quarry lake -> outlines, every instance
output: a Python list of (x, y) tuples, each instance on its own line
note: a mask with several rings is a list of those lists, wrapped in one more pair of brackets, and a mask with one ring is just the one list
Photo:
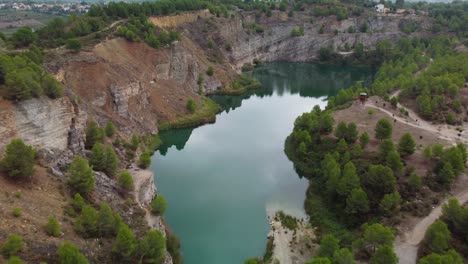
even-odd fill
[(262, 256), (264, 252), (269, 228), (267, 213), (280, 209), (295, 216), (304, 217), (303, 203), (308, 182), (298, 177), (291, 163), (283, 152), (285, 138), (291, 133), (295, 119), (302, 113), (312, 110), (314, 104), (325, 108), (327, 96), (334, 94), (358, 81), (369, 82), (372, 75), (368, 68), (349, 66), (336, 66), (299, 63), (271, 63), (256, 69), (253, 74), (263, 85), (262, 89), (239, 96), (213, 96), (213, 100), (220, 104), (223, 110), (217, 117), (216, 123), (206, 125), (193, 129), (180, 129), (163, 132), (161, 136), (164, 143), (160, 150), (153, 155), (151, 168), (154, 172), (158, 191), (166, 197), (168, 206), (165, 217), (173, 231), (181, 240), (184, 263), (191, 264), (239, 264), (249, 257)]

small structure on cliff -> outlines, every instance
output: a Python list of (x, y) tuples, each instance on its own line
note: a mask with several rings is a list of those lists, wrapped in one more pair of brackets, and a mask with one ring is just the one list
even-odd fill
[(361, 92), (359, 96), (359, 99), (361, 103), (362, 104), (364, 105), (368, 97), (368, 94), (364, 92)]

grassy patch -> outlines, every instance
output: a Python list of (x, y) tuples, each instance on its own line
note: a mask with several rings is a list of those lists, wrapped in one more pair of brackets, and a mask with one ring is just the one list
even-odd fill
[(298, 226), (297, 219), (291, 216), (286, 214), (282, 211), (279, 211), (276, 215), (275, 217), (279, 219), (281, 221), (281, 225), (291, 230), (293, 230), (297, 229)]
[(180, 117), (173, 121), (161, 123), (159, 127), (160, 131), (165, 130), (177, 128), (192, 127), (200, 125), (205, 123), (214, 122), (217, 114), (221, 109), (217, 103), (208, 98), (204, 98), (198, 105), (193, 113)]
[(232, 89), (222, 89), (215, 92), (214, 94), (221, 95), (240, 95), (248, 91), (261, 88), (261, 83), (256, 79), (244, 74), (240, 75), (239, 75), (237, 79), (232, 83)]

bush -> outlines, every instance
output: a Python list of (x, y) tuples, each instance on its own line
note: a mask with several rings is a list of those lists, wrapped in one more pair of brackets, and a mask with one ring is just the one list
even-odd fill
[(114, 124), (110, 121), (109, 120), (106, 124), (105, 129), (105, 133), (107, 137), (112, 137), (115, 133), (116, 128), (115, 128)]
[(64, 242), (64, 243), (60, 245), (57, 251), (57, 263), (60, 264), (71, 264), (69, 263), (78, 264), (87, 264), (89, 263), (85, 256), (80, 252), (78, 247), (75, 245), (69, 242)]
[(5, 155), (3, 159), (0, 163), (2, 170), (6, 171), (8, 175), (12, 178), (16, 178), (27, 177), (31, 176), (34, 172), (35, 156), (36, 152), (32, 147), (27, 145), (20, 139), (13, 139), (6, 147)]
[(120, 173), (118, 177), (118, 184), (123, 188), (129, 190), (133, 190), (134, 188), (134, 184), (133, 179), (131, 175), (128, 171), (124, 171)]
[(71, 187), (78, 193), (83, 195), (88, 193), (93, 190), (94, 190), (95, 186), (95, 180), (94, 173), (91, 167), (89, 167), (88, 162), (83, 158), (79, 156), (76, 156), (70, 165), (68, 172), (68, 182)]
[(47, 96), (54, 99), (54, 98), (58, 98), (63, 96), (64, 92), (64, 90), (61, 84), (50, 74), (46, 74), (42, 79), (42, 88)]
[(66, 48), (75, 51), (73, 52), (78, 52), (82, 47), (81, 42), (79, 40), (75, 39), (69, 39), (66, 44)]
[(15, 256), (11, 256), (13, 257), (10, 257), (6, 263), (7, 264), (27, 264), (19, 258)]
[(136, 240), (134, 235), (131, 229), (125, 224), (121, 224), (119, 228), (118, 232), (112, 251), (117, 255), (125, 259), (130, 257), (133, 254), (136, 247)]
[(51, 215), (48, 220), (47, 224), (46, 225), (46, 231), (49, 236), (58, 237), (61, 233), (61, 228), (59, 223), (54, 215)]
[(375, 138), (380, 140), (387, 139), (391, 137), (392, 133), (393, 126), (392, 125), (386, 118), (381, 118), (376, 125), (375, 130)]
[(145, 169), (149, 167), (151, 163), (151, 157), (149, 152), (148, 151), (144, 151), (140, 156), (138, 163), (139, 167)]
[(1, 252), (3, 256), (8, 257), (15, 255), (20, 251), (21, 251), (24, 246), (23, 239), (19, 236), (14, 234), (10, 234), (7, 239), (5, 243), (1, 246)]
[(91, 121), (88, 125), (88, 126), (86, 130), (86, 136), (85, 147), (88, 149), (92, 147), (98, 142), (102, 142), (102, 141), (104, 137), (104, 133), (103, 129), (99, 127), (97, 123), (95, 121)]
[(167, 207), (167, 202), (165, 198), (160, 194), (158, 194), (153, 200), (151, 203), (151, 212), (156, 215), (160, 215), (159, 216), (163, 215)]
[(187, 110), (191, 113), (194, 113), (196, 110), (196, 105), (193, 99), (189, 99), (187, 102), (186, 106)]
[(144, 263), (161, 263), (164, 258), (165, 244), (165, 240), (163, 236), (158, 230), (152, 230), (147, 232), (140, 243), (139, 248), (139, 253), (142, 257)]
[(214, 68), (211, 66), (209, 66), (206, 72), (207, 75), (209, 76), (213, 76), (214, 72)]
[(82, 196), (78, 193), (76, 193), (73, 197), (71, 201), (71, 205), (75, 211), (75, 212), (79, 213), (83, 210), (82, 209), (86, 204)]
[(432, 252), (437, 253), (443, 253), (450, 248), (450, 239), (451, 235), (446, 224), (440, 220), (435, 221), (427, 230), (425, 236), (424, 241), (426, 245)]
[(74, 226), (75, 230), (79, 233), (87, 237), (94, 237), (98, 234), (97, 225), (97, 211), (92, 207), (88, 205), (84, 205), (82, 209), (81, 215), (76, 219)]
[(12, 213), (14, 217), (20, 217), (22, 215), (22, 211), (21, 208), (14, 208)]

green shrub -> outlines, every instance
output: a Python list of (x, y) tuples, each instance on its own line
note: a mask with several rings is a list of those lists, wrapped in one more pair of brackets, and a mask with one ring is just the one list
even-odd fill
[(22, 214), (22, 209), (20, 208), (14, 208), (12, 214), (13, 212), (13, 216), (16, 217), (20, 217)]
[(12, 178), (16, 178), (27, 177), (32, 176), (34, 172), (35, 158), (36, 153), (34, 149), (30, 146), (26, 145), (21, 139), (13, 139), (6, 147), (5, 155), (3, 159), (0, 163), (2, 170), (6, 171), (8, 175)]
[(8, 257), (15, 255), (20, 251), (23, 249), (24, 245), (22, 238), (19, 236), (14, 234), (10, 234), (7, 239), (5, 243), (1, 246), (0, 250), (3, 256)]
[(79, 40), (75, 39), (69, 39), (66, 44), (66, 48), (74, 51), (77, 52), (82, 48), (81, 42)]
[(129, 190), (133, 190), (134, 188), (134, 184), (133, 179), (131, 175), (128, 171), (124, 171), (120, 173), (118, 177), (118, 184), (123, 188)]
[(138, 163), (139, 167), (145, 169), (149, 167), (151, 163), (151, 156), (149, 152), (148, 151), (144, 151), (140, 156)]
[(76, 156), (70, 165), (68, 171), (68, 182), (71, 187), (78, 193), (82, 194), (86, 194), (94, 190), (95, 186), (95, 180), (94, 173), (86, 160), (80, 156)]
[(98, 233), (97, 226), (97, 211), (92, 207), (88, 205), (84, 205), (82, 209), (81, 215), (77, 218), (75, 222), (74, 227), (77, 232), (77, 233), (81, 234), (86, 237), (96, 237)]
[(163, 215), (167, 207), (167, 202), (165, 198), (160, 194), (158, 194), (153, 200), (151, 203), (151, 212), (156, 215), (160, 215), (159, 216)]
[(49, 236), (51, 236), (58, 237), (61, 233), (61, 229), (60, 225), (58, 221), (54, 215), (51, 215), (48, 220), (48, 221), (46, 225), (46, 231)]
[(136, 247), (136, 240), (134, 235), (131, 229), (125, 224), (121, 224), (119, 228), (117, 236), (114, 244), (112, 249), (113, 253), (125, 259), (127, 259), (133, 254)]
[(194, 113), (196, 110), (196, 104), (194, 100), (193, 99), (189, 99), (187, 102), (186, 106), (187, 110), (191, 113)]
[(165, 244), (165, 240), (163, 236), (159, 231), (155, 230), (151, 230), (146, 233), (139, 245), (139, 253), (142, 257), (144, 263), (161, 263), (164, 258)]
[(114, 124), (110, 121), (109, 120), (106, 124), (105, 129), (105, 133), (107, 137), (112, 137), (115, 133), (116, 128), (115, 128)]
[(7, 264), (27, 264), (19, 258), (15, 256), (11, 256), (6, 263)]
[(42, 79), (42, 88), (47, 96), (51, 98), (58, 98), (63, 96), (64, 92), (64, 90), (61, 84), (50, 74), (46, 74)]
[(95, 121), (91, 121), (88, 125), (87, 129), (86, 130), (86, 136), (85, 147), (88, 149), (92, 147), (98, 142), (102, 142), (102, 141), (104, 137), (104, 133), (103, 129), (99, 127), (97, 123)]
[(211, 66), (209, 66), (206, 72), (207, 75), (209, 76), (213, 76), (214, 72), (214, 68)]
[(64, 243), (60, 245), (57, 251), (57, 263), (60, 264), (87, 264), (89, 263), (85, 256), (80, 252), (78, 247), (70, 242), (64, 242)]
[(75, 212), (80, 213), (82, 209), (86, 204), (85, 201), (82, 196), (78, 193), (76, 193), (73, 197), (71, 201), (71, 205), (75, 211)]

